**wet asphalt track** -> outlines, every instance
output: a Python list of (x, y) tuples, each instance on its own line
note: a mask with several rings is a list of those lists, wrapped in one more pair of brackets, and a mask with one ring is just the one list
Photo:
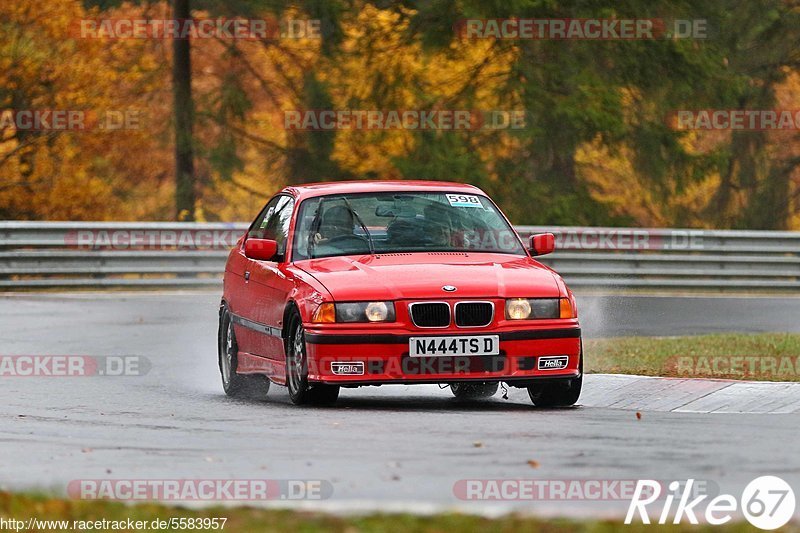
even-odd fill
[[(581, 407), (558, 410), (534, 410), (524, 392), (512, 388), (509, 398), (462, 404), (435, 386), (400, 386), (344, 390), (335, 409), (299, 409), (290, 405), (284, 388), (273, 386), (266, 401), (233, 401), (222, 395), (215, 360), (216, 310), (219, 296), (207, 293), (164, 294), (41, 294), (0, 296), (0, 352), (5, 355), (40, 354), (143, 355), (153, 363), (149, 373), (141, 377), (45, 378), (3, 378), (0, 384), (0, 486), (7, 488), (49, 488), (63, 493), (68, 482), (75, 479), (253, 478), (326, 480), (333, 485), (333, 496), (323, 502), (305, 501), (298, 505), (326, 509), (409, 509), (421, 512), (453, 506), (476, 512), (518, 511), (579, 516), (602, 514), (622, 518), (627, 502), (477, 502), (458, 499), (452, 488), (460, 479), (670, 479), (699, 478), (736, 495), (749, 480), (764, 474), (779, 474), (800, 491), (800, 460), (796, 452), (800, 414), (713, 414), (640, 409), (633, 400), (618, 407), (601, 407), (603, 398), (587, 393)], [(800, 298), (714, 298), (593, 297), (579, 299), (587, 337), (636, 334), (673, 335), (723, 331), (800, 331)], [(585, 389), (608, 387), (610, 378), (590, 375)]]

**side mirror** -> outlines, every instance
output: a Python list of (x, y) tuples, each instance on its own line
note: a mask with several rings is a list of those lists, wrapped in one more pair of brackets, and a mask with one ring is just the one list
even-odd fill
[(555, 237), (553, 233), (545, 233), (541, 234), (535, 234), (530, 237), (530, 252), (532, 256), (539, 256), (552, 253), (555, 249)]
[(245, 250), (244, 250), (246, 257), (256, 260), (268, 261), (273, 260), (277, 252), (277, 241), (269, 239), (251, 238), (247, 238), (245, 242)]

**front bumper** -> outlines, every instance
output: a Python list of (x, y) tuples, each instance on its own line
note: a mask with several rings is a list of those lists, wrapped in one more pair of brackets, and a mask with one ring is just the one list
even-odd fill
[[(569, 379), (581, 376), (581, 331), (578, 325), (566, 327), (553, 327), (530, 329), (511, 329), (503, 330), (417, 332), (334, 331), (309, 327), (306, 331), (309, 381), (343, 385), (373, 385), (393, 383), (433, 383), (467, 381), (503, 381), (524, 386), (526, 382), (544, 379)], [(455, 356), (409, 357), (409, 338), (424, 336), (449, 336), (500, 335), (500, 354), (491, 356)], [(544, 364), (552, 368), (542, 368), (544, 362), (558, 360), (558, 365)]]

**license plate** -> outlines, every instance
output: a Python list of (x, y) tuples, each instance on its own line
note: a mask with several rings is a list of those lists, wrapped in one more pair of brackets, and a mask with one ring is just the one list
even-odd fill
[(414, 357), (451, 356), (482, 356), (499, 354), (499, 335), (486, 335), (484, 336), (447, 336), (411, 337), (409, 341), (409, 356)]

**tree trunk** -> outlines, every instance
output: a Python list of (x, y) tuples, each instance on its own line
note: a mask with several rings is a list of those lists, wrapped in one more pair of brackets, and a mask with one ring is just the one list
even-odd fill
[[(196, 201), (195, 178), (193, 160), (193, 105), (191, 85), (191, 69), (190, 40), (187, 35), (187, 39), (173, 39), (173, 64), (172, 75), (174, 106), (175, 130), (176, 193), (175, 194), (176, 216), (178, 220), (194, 221)], [(191, 18), (190, 0), (173, 0), (173, 18), (177, 20), (185, 20)]]

